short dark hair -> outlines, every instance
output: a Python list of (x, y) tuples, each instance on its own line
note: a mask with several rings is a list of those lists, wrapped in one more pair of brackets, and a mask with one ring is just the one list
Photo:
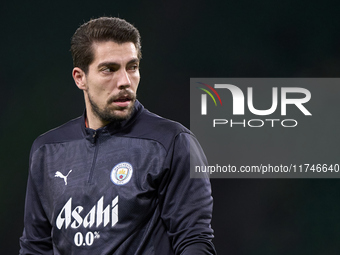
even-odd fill
[(138, 54), (138, 58), (141, 59), (141, 41), (139, 32), (134, 26), (123, 19), (118, 18), (114, 17), (101, 17), (99, 18), (90, 20), (79, 27), (76, 31), (72, 37), (71, 42), (71, 51), (73, 62), (74, 67), (78, 67), (86, 73), (88, 72), (88, 68), (94, 59), (94, 54), (92, 48), (93, 42), (98, 42), (113, 41), (119, 44), (127, 42), (132, 42), (135, 46), (137, 50)]

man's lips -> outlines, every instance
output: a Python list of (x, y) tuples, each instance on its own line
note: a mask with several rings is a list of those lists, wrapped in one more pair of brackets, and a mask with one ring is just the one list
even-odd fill
[(122, 96), (124, 97), (120, 97), (118, 98), (113, 100), (114, 102), (118, 102), (131, 101), (131, 100), (129, 96)]
[(121, 107), (126, 107), (130, 104), (131, 100), (127, 98), (125, 99), (118, 99), (113, 101), (114, 103), (115, 104)]
[(129, 106), (130, 102), (131, 104), (132, 98), (128, 95), (123, 95), (125, 96), (120, 96), (116, 98), (114, 98), (110, 100), (111, 102), (112, 103), (120, 107), (125, 107)]

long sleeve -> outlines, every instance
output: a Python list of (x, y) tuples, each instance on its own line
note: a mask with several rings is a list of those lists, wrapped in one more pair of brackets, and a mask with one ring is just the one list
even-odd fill
[(175, 254), (187, 255), (212, 254), (216, 254), (214, 247), (211, 241), (213, 237), (213, 231), (210, 226), (212, 214), (213, 200), (211, 194), (211, 186), (208, 178), (190, 178), (190, 163), (200, 165), (207, 165), (206, 158), (198, 142), (191, 134), (185, 133), (180, 133), (176, 138), (172, 147), (172, 151), (169, 151), (167, 158), (169, 170), (168, 183), (163, 183), (163, 188), (160, 192), (161, 210), (161, 216), (168, 230), (168, 234), (171, 240)]
[(27, 186), (26, 199), (25, 204), (24, 225), (24, 229), (22, 237), (20, 239), (20, 254), (53, 254), (52, 240), (51, 235), (51, 227), (50, 223), (47, 218), (45, 213), (35, 184), (33, 179), (31, 170), (32, 166), (32, 162), (30, 162), (30, 168)]

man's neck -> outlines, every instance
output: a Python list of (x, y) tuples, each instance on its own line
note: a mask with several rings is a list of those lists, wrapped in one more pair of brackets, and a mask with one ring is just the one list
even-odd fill
[(92, 128), (90, 129), (96, 130), (109, 124), (109, 122), (104, 122), (94, 116), (90, 116), (92, 115), (88, 113), (88, 110), (86, 114), (85, 124), (87, 128)]

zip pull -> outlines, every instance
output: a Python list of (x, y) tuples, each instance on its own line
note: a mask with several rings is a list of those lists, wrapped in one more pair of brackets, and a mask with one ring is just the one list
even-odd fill
[(94, 131), (93, 135), (92, 136), (92, 140), (91, 138), (92, 141), (91, 142), (94, 146), (96, 144), (97, 136), (97, 131)]

